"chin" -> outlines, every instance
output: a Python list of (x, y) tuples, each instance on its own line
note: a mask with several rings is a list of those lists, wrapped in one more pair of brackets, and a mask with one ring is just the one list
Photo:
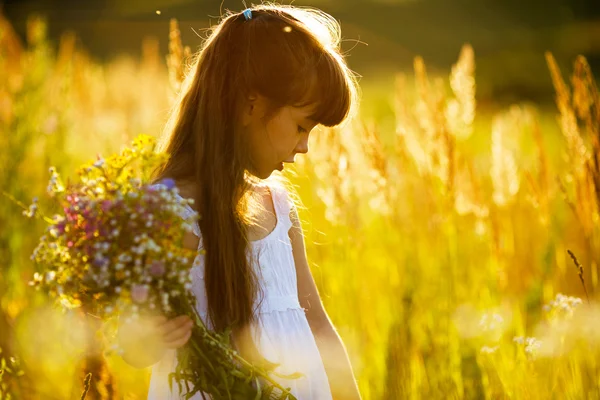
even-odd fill
[(262, 180), (266, 179), (270, 177), (274, 171), (275, 170), (263, 171), (259, 171), (249, 170), (248, 172), (257, 178)]
[(270, 171), (269, 171), (259, 176), (257, 177), (261, 179), (266, 179), (270, 177), (274, 171), (272, 170)]

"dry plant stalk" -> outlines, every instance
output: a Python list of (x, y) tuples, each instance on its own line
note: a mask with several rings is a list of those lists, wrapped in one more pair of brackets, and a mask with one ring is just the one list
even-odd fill
[(583, 269), (582, 265), (578, 262), (577, 258), (571, 250), (567, 250), (568, 253), (572, 259), (578, 271), (578, 274), (584, 290), (588, 304), (590, 304), (590, 302), (589, 298), (585, 284), (585, 281), (583, 275)]
[(80, 399), (82, 400), (86, 400), (85, 399), (90, 388), (92, 374), (91, 372), (87, 374), (84, 380), (84, 390), (82, 394)]
[[(546, 57), (556, 92), (556, 101), (560, 114), (559, 120), (561, 129), (567, 143), (567, 154), (571, 171), (568, 177), (571, 181), (575, 199), (566, 201), (574, 212), (582, 228), (587, 241), (591, 241), (592, 236), (597, 232), (597, 224), (600, 219), (600, 145), (598, 139), (600, 123), (600, 100), (599, 92), (586, 59), (582, 56), (577, 57), (572, 78), (573, 94), (563, 80), (560, 70), (552, 54), (548, 52)], [(559, 178), (559, 185), (566, 199), (569, 198), (566, 185)], [(591, 151), (586, 145), (586, 141), (591, 143)]]
[(449, 79), (453, 96), (447, 96), (444, 88), (445, 84), (441, 78), (431, 80), (428, 76), (425, 64), (421, 57), (415, 57), (414, 64), (416, 93), (415, 106), (411, 108), (411, 102), (405, 97), (406, 88), (404, 75), (398, 75), (396, 79), (396, 97), (395, 101), (396, 121), (396, 133), (399, 146), (405, 147), (405, 152), (410, 154), (420, 173), (424, 173), (439, 178), (443, 183), (446, 197), (452, 204), (457, 190), (457, 159), (459, 155), (456, 141), (468, 138), (472, 134), (475, 111), (475, 85), (474, 72), (475, 68), (473, 48), (469, 45), (464, 45), (457, 62), (453, 67)]
[(170, 82), (173, 89), (174, 93), (178, 93), (187, 73), (186, 62), (191, 58), (191, 50), (189, 46), (184, 47), (182, 43), (180, 30), (176, 19), (172, 18), (170, 21), (169, 44), (169, 53), (167, 57), (167, 63), (169, 74)]

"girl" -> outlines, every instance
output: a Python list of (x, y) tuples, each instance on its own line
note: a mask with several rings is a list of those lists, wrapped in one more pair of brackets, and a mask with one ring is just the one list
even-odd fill
[[(209, 328), (219, 331), (233, 325), (233, 342), (245, 358), (272, 366), (281, 374), (302, 373), (301, 379), (280, 380), (299, 400), (360, 399), (359, 393), (345, 349), (323, 307), (307, 262), (302, 230), (295, 208), (283, 186), (265, 180), (276, 170), (282, 171), (285, 163), (293, 163), (296, 155), (307, 153), (309, 133), (317, 125), (336, 126), (350, 115), (358, 97), (356, 79), (343, 60), (339, 48), (339, 24), (330, 16), (318, 10), (268, 4), (256, 6), (241, 13), (230, 13), (215, 27), (196, 57), (160, 146), (171, 158), (156, 175), (154, 182), (167, 178), (175, 180), (181, 196), (194, 199), (194, 208), (202, 217), (193, 234), (187, 232), (184, 243), (188, 248), (205, 250), (205, 255), (198, 255), (191, 270), (191, 275), (199, 313)], [(135, 356), (134, 346), (144, 346), (144, 340), (137, 336), (122, 340), (125, 360), (137, 367), (153, 366), (148, 399), (180, 399), (176, 384), (169, 393), (167, 376), (176, 368), (176, 350), (189, 340), (192, 325), (189, 317), (181, 316), (167, 322), (163, 316), (153, 319), (142, 333), (146, 337), (158, 335), (162, 341), (159, 349)]]

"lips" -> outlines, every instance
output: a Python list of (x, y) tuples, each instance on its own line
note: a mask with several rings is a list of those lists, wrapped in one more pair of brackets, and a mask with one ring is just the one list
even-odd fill
[(287, 163), (292, 163), (292, 164), (296, 161), (292, 160), (290, 161), (283, 161), (278, 164), (276, 168), (277, 170), (282, 171), (284, 168), (284, 164)]

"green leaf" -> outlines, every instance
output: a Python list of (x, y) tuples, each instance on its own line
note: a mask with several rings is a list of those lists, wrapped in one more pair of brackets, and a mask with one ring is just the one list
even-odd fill
[(262, 397), (262, 392), (260, 382), (258, 378), (259, 377), (255, 377), (255, 379), (257, 391), (255, 398), (255, 400), (260, 400)]

